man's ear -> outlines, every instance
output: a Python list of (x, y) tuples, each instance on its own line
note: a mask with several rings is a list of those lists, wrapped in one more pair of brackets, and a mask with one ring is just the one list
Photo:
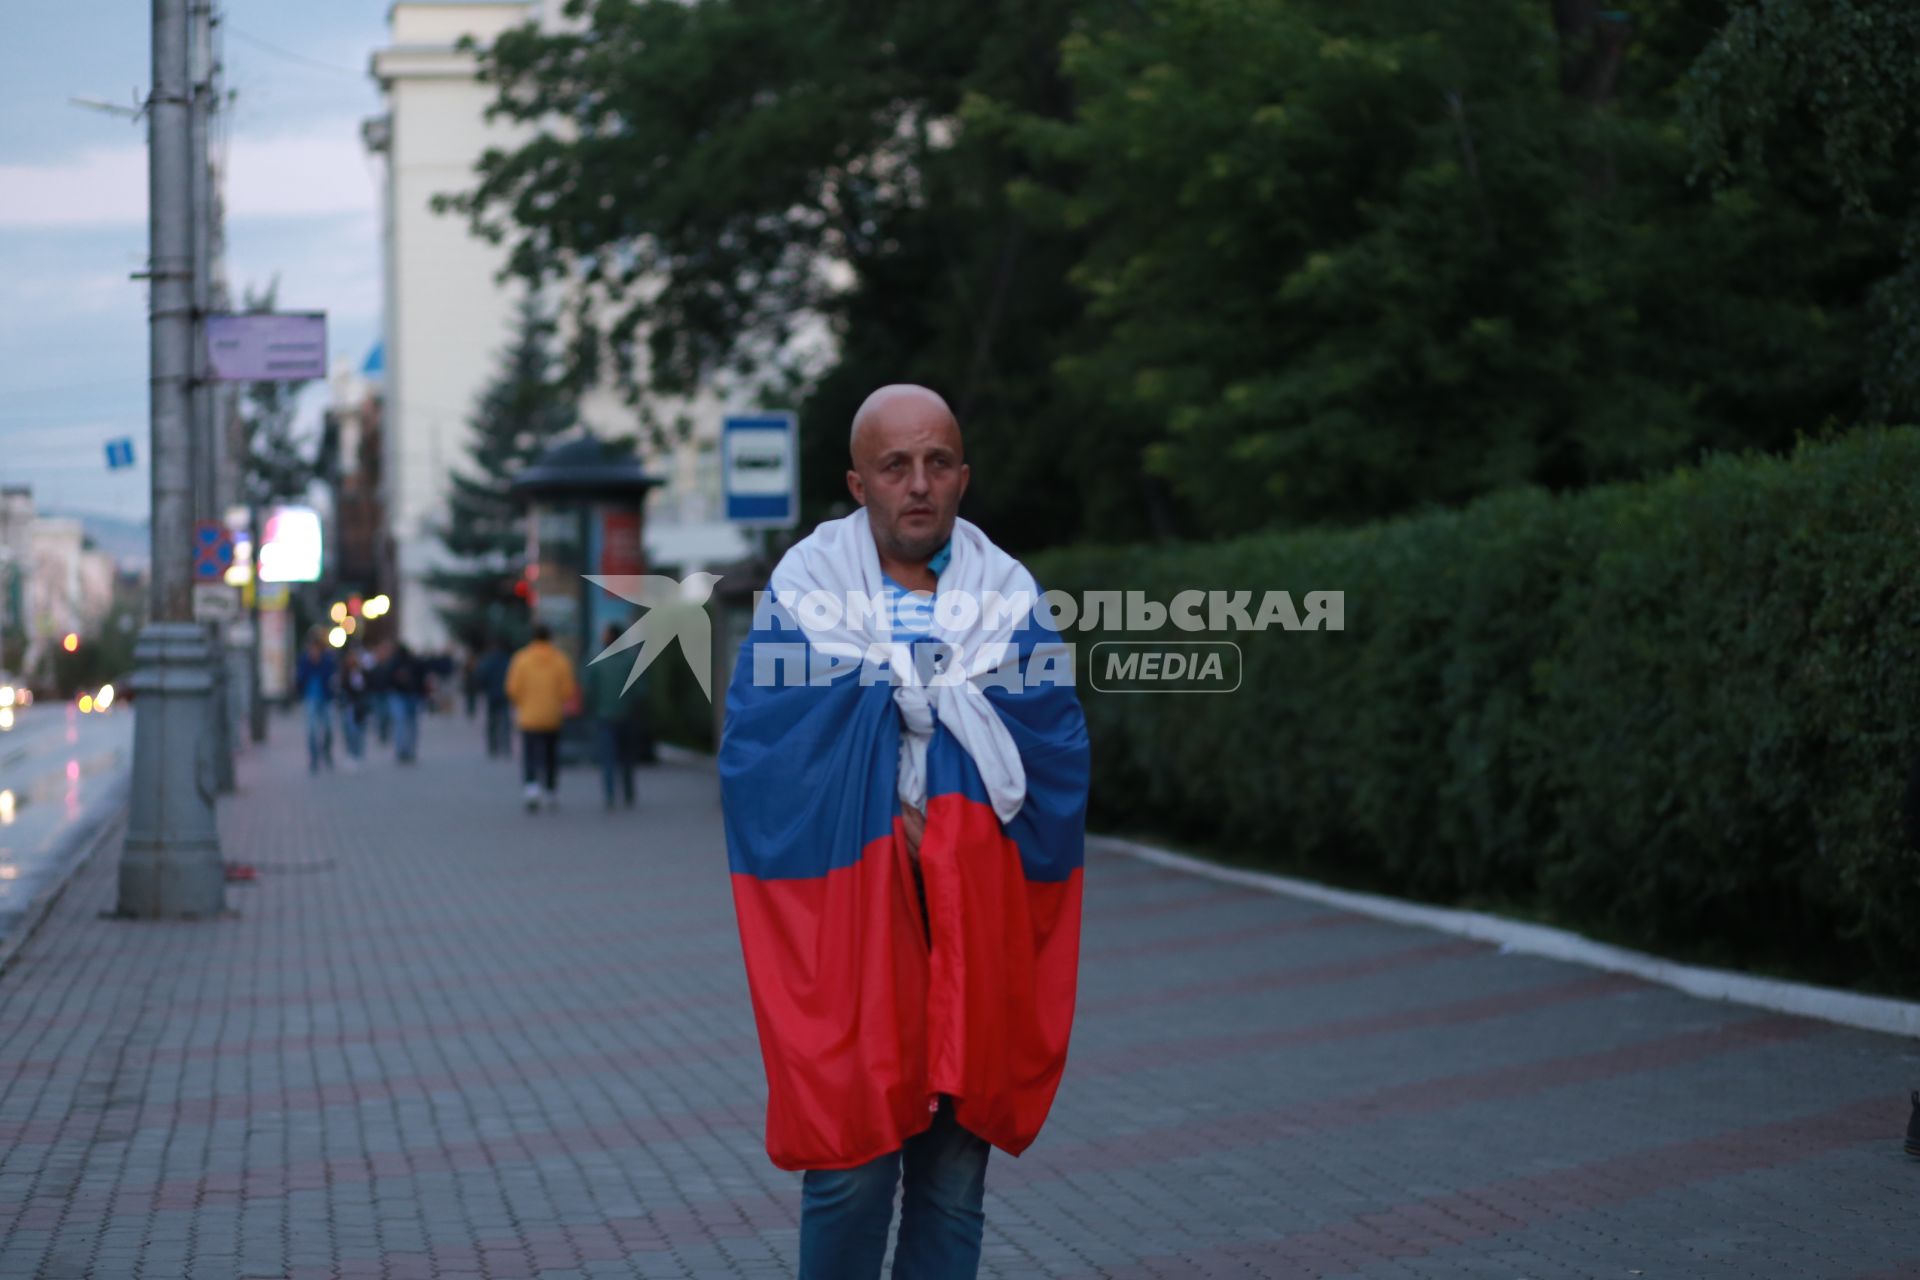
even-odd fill
[(846, 473), (846, 477), (849, 493), (860, 506), (864, 507), (866, 503), (863, 482), (857, 470), (849, 469)]

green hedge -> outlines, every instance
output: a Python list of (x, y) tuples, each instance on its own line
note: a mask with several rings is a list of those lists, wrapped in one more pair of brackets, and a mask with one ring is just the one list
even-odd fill
[[(1138, 589), (1164, 602), (1185, 588), (1344, 590), (1344, 631), (1241, 634), (1245, 679), (1235, 694), (1099, 694), (1081, 680), (1095, 746), (1094, 821), (1108, 828), (1153, 832), (1254, 861), (1415, 896), (1512, 910), (1679, 955), (1894, 990), (1920, 991), (1920, 858), (1905, 845), (1900, 808), (1920, 722), (1920, 431), (1876, 428), (1803, 448), (1789, 458), (1724, 457), (1659, 480), (1558, 496), (1530, 490), (1497, 495), (1470, 506), (1351, 530), (1258, 536), (1221, 544), (1057, 550), (1033, 560), (1043, 585), (1071, 590)], [(1077, 631), (1082, 653), (1102, 636)]]

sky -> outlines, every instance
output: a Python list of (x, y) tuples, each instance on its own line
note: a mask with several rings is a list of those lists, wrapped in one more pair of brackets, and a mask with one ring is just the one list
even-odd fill
[[(0, 43), (0, 483), (32, 485), (40, 509), (145, 518), (149, 501), (146, 288), (130, 276), (146, 267), (146, 185), (145, 124), (71, 104), (74, 97), (135, 105), (150, 80), (150, 0), (65, 0), (9, 7), (9, 36)], [(277, 277), (282, 308), (328, 312), (330, 358), (360, 360), (377, 339), (380, 319), (379, 169), (359, 145), (359, 122), (383, 109), (368, 67), (371, 51), (385, 43), (388, 0), (220, 0), (226, 85), (235, 95), (226, 114), (228, 274), (236, 297)], [(105, 464), (104, 443), (125, 435), (134, 439), (137, 466), (110, 473)]]

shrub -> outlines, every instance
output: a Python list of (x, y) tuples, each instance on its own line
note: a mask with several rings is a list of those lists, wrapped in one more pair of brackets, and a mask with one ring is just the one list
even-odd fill
[[(1556, 496), (1532, 489), (1503, 493), (1464, 507), (1349, 530), (1260, 535), (1218, 544), (1060, 549), (1034, 558), (1042, 584), (1069, 591), (1135, 589), (1163, 602), (1187, 588), (1346, 592), (1344, 631), (1240, 634), (1244, 679), (1236, 694), (1101, 694), (1081, 678), (1095, 745), (1094, 820), (1111, 828), (1150, 830), (1277, 866), (1435, 900), (1505, 907), (1671, 953), (1891, 989), (1920, 990), (1920, 859), (1903, 838), (1900, 804), (1920, 725), (1920, 488), (1920, 430), (1872, 429), (1800, 448), (1789, 457), (1718, 457), (1665, 478)], [(1077, 631), (1083, 656), (1102, 635)]]

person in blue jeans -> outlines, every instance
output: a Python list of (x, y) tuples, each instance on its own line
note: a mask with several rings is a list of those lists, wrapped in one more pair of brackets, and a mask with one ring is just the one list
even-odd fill
[[(593, 719), (597, 755), (601, 766), (605, 805), (609, 810), (616, 806), (616, 791), (629, 809), (636, 804), (635, 771), (632, 747), (632, 719), (641, 688), (627, 689), (628, 663), (614, 656), (588, 665), (581, 679), (586, 713)], [(622, 627), (608, 623), (602, 637), (603, 646), (609, 648), (620, 639)]]
[(932, 1127), (907, 1141), (900, 1150), (847, 1170), (808, 1170), (803, 1177), (799, 1277), (803, 1280), (843, 1280), (880, 1275), (893, 1218), (895, 1192), (903, 1186), (901, 1217), (892, 1272), (894, 1280), (974, 1280), (979, 1270), (984, 1226), (984, 1188), (990, 1145), (955, 1123), (950, 1099), (942, 1097)]
[(356, 646), (348, 649), (341, 660), (337, 681), (340, 725), (347, 754), (347, 768), (351, 771), (357, 769), (365, 754), (365, 727), (368, 714), (369, 695), (365, 656), (361, 649)]
[(309, 636), (307, 644), (299, 657), (296, 668), (296, 682), (305, 710), (310, 773), (318, 773), (322, 767), (332, 768), (332, 704), (337, 665), (320, 631), (316, 628)]
[(489, 756), (512, 756), (512, 711), (505, 687), (505, 680), (511, 656), (504, 638), (496, 635), (489, 639), (486, 650), (477, 663), (474, 675), (485, 703), (487, 752)]
[(388, 641), (384, 664), (393, 732), (395, 760), (404, 764), (414, 762), (417, 754), (419, 701), (426, 691), (426, 668), (404, 642)]

